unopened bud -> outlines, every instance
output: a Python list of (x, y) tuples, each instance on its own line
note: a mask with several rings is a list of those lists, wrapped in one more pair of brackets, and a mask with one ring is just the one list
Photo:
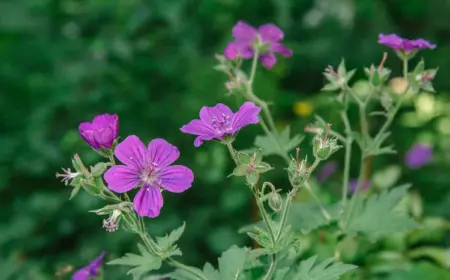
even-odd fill
[(274, 191), (269, 194), (268, 203), (270, 208), (276, 212), (278, 212), (281, 210), (283, 201), (281, 196), (278, 192)]
[(307, 164), (307, 160), (306, 156), (305, 159), (301, 160), (299, 158), (299, 154), (300, 150), (301, 149), (297, 148), (296, 153), (296, 159), (292, 158), (289, 165), (288, 170), (289, 179), (290, 179), (292, 185), (297, 188), (301, 187), (308, 177), (310, 172), (308, 167)]
[(321, 160), (325, 160), (329, 158), (332, 154), (336, 152), (340, 147), (337, 143), (337, 140), (334, 138), (328, 138), (328, 133), (330, 129), (331, 125), (329, 124), (328, 123), (328, 127), (324, 137), (320, 136), (322, 135), (317, 135), (314, 139), (313, 145), (313, 149), (315, 157)]

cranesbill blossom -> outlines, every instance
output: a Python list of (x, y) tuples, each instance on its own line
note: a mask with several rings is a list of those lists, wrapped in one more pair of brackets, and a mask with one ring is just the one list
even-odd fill
[[(350, 192), (352, 193), (356, 192), (356, 191), (358, 184), (358, 179), (356, 178), (351, 180), (350, 180), (349, 184), (350, 188)], [(365, 181), (364, 181), (362, 185), (360, 190), (363, 191), (364, 191), (370, 187), (371, 186), (371, 182), (367, 180)]]
[(198, 135), (194, 142), (194, 146), (198, 147), (206, 140), (218, 139), (219, 140), (223, 139), (225, 135), (232, 135), (245, 126), (251, 124), (257, 124), (259, 121), (258, 115), (262, 109), (251, 102), (245, 102), (236, 113), (233, 113), (229, 107), (220, 103), (213, 107), (204, 106), (200, 111), (200, 119), (196, 119), (181, 127), (182, 132), (189, 134)]
[(275, 53), (278, 53), (286, 57), (292, 56), (292, 51), (279, 42), (285, 37), (283, 31), (275, 25), (270, 23), (261, 25), (258, 29), (242, 21), (238, 21), (236, 25), (233, 27), (232, 32), (235, 41), (228, 44), (224, 51), (224, 55), (227, 59), (232, 60), (236, 59), (239, 57), (246, 59), (252, 58), (255, 53), (255, 46), (258, 45), (259, 58), (264, 66), (268, 69), (272, 68), (276, 62), (276, 58)]
[(145, 216), (153, 218), (158, 216), (163, 205), (162, 189), (175, 193), (181, 193), (191, 187), (194, 177), (193, 172), (187, 167), (180, 165), (170, 165), (178, 159), (180, 153), (178, 149), (163, 139), (158, 138), (151, 141), (147, 148), (137, 136), (131, 135), (116, 146), (115, 155), (124, 165), (116, 165), (112, 167), (105, 172), (104, 177), (109, 189), (118, 193), (124, 193), (129, 191), (136, 187), (141, 186), (133, 201), (135, 211), (141, 216)]
[(411, 52), (414, 51), (428, 48), (429, 49), (433, 49), (437, 46), (423, 39), (417, 39), (411, 40), (404, 38), (397, 36), (399, 35), (393, 34), (386, 35), (384, 34), (379, 34), (379, 39), (378, 43), (389, 47), (395, 50), (407, 52)]
[(87, 266), (80, 269), (75, 272), (72, 277), (72, 280), (89, 280), (94, 279), (94, 277), (98, 276), (100, 269), (102, 265), (102, 260), (106, 253), (102, 252), (97, 258), (90, 262)]
[(335, 161), (330, 161), (323, 166), (318, 173), (317, 178), (318, 182), (321, 183), (325, 182), (326, 180), (336, 172), (338, 167), (338, 163)]
[(432, 148), (426, 144), (418, 143), (414, 145), (413, 145), (406, 155), (405, 158), (405, 163), (408, 167), (412, 169), (416, 169), (421, 167), (427, 164), (431, 161), (432, 155)]
[(111, 115), (107, 113), (94, 117), (92, 123), (84, 122), (79, 125), (79, 132), (82, 137), (89, 145), (98, 150), (102, 148), (110, 149), (118, 136), (118, 127), (119, 123), (118, 116), (115, 114)]

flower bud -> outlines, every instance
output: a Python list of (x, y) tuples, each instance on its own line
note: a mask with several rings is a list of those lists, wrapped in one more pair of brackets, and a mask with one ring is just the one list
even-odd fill
[(278, 212), (281, 210), (283, 201), (281, 196), (278, 192), (274, 191), (270, 193), (268, 200), (269, 207), (276, 212)]
[(255, 185), (259, 179), (259, 175), (268, 171), (273, 168), (267, 163), (262, 161), (262, 152), (263, 151), (259, 150), (250, 155), (241, 151), (237, 154), (237, 158), (240, 164), (234, 169), (233, 174), (235, 176), (246, 176), (247, 183), (251, 185)]
[(116, 114), (112, 115), (106, 113), (102, 115), (97, 116), (93, 119), (92, 123), (84, 122), (79, 125), (79, 132), (82, 137), (90, 146), (96, 150), (104, 153), (112, 149), (114, 143), (118, 137), (118, 117)]
[(300, 161), (299, 158), (299, 150), (297, 147), (297, 154), (295, 160), (293, 157), (291, 160), (288, 169), (287, 168), (290, 181), (293, 186), (297, 188), (301, 187), (303, 184), (307, 179), (309, 175), (310, 171), (307, 165), (307, 158), (304, 159)]
[(341, 147), (337, 144), (337, 140), (334, 138), (328, 138), (328, 132), (330, 128), (331, 124), (328, 124), (328, 127), (324, 137), (323, 137), (319, 134), (314, 137), (313, 148), (313, 150), (315, 157), (321, 160), (325, 160), (327, 159)]
[(104, 219), (103, 222), (103, 228), (104, 228), (109, 232), (113, 232), (117, 230), (119, 228), (120, 216), (122, 212), (120, 210), (116, 209), (112, 212), (112, 213), (108, 219)]

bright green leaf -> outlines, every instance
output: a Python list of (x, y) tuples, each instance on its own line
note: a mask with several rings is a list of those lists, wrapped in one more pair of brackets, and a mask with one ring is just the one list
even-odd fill
[(324, 261), (319, 264), (316, 263), (317, 256), (314, 256), (302, 262), (296, 268), (291, 270), (285, 277), (287, 279), (324, 280), (335, 280), (339, 279), (343, 274), (356, 268), (354, 265), (344, 264), (340, 262), (334, 263), (332, 258)]

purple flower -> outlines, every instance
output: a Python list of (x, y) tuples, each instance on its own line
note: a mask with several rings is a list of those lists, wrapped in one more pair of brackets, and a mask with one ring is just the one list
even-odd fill
[(398, 35), (394, 34), (384, 35), (386, 34), (380, 34), (378, 43), (384, 45), (385, 45), (395, 50), (403, 51), (406, 52), (410, 52), (414, 51), (428, 48), (429, 49), (433, 49), (437, 46), (433, 44), (432, 44), (427, 41), (423, 39), (419, 39), (411, 40), (399, 37)]
[(419, 144), (414, 144), (408, 152), (405, 157), (405, 162), (408, 167), (412, 169), (416, 169), (421, 167), (427, 164), (431, 161), (432, 155), (432, 148), (429, 146), (425, 144), (417, 143)]
[(335, 161), (330, 161), (323, 166), (318, 173), (317, 178), (319, 183), (323, 183), (324, 182), (337, 171), (338, 165), (339, 164)]
[(196, 119), (181, 127), (182, 132), (189, 134), (198, 135), (194, 142), (194, 146), (198, 147), (206, 140), (219, 139), (219, 140), (223, 139), (225, 135), (232, 135), (245, 126), (249, 124), (257, 124), (259, 121), (258, 115), (261, 110), (262, 109), (251, 102), (245, 102), (236, 113), (233, 113), (229, 107), (220, 103), (213, 107), (204, 106), (200, 111), (200, 119)]
[(147, 148), (137, 136), (131, 135), (119, 144), (118, 144), (114, 154), (124, 165), (117, 165), (112, 167), (105, 172), (104, 177), (109, 189), (119, 193), (127, 192), (136, 187), (141, 186), (133, 201), (135, 211), (141, 216), (145, 216), (153, 218), (158, 216), (163, 205), (162, 189), (175, 193), (181, 193), (191, 187), (194, 177), (193, 172), (187, 167), (180, 165), (170, 165), (178, 159), (179, 155), (178, 149), (163, 139), (158, 138), (151, 141)]
[(232, 60), (236, 59), (239, 57), (246, 59), (252, 58), (255, 52), (254, 47), (256, 45), (260, 46), (265, 45), (264, 50), (260, 50), (259, 58), (264, 66), (268, 69), (272, 68), (276, 62), (275, 52), (287, 57), (292, 56), (292, 51), (279, 42), (285, 37), (283, 31), (275, 25), (270, 23), (262, 25), (258, 29), (242, 21), (238, 21), (236, 25), (233, 27), (232, 34), (236, 41), (229, 43), (225, 49), (224, 54), (227, 59)]
[(79, 132), (82, 137), (89, 145), (98, 150), (102, 148), (110, 149), (118, 136), (118, 116), (115, 114), (111, 115), (106, 113), (95, 117), (92, 123), (84, 122), (79, 125)]
[[(350, 191), (351, 193), (355, 193), (358, 185), (358, 179), (356, 178), (352, 179), (351, 179), (349, 183)], [(360, 190), (363, 191), (364, 191), (370, 187), (371, 186), (371, 182), (368, 180), (366, 180), (362, 185)]]
[(72, 277), (72, 280), (89, 280), (93, 278), (94, 277), (98, 276), (99, 271), (102, 265), (102, 260), (106, 252), (102, 252), (97, 258), (90, 262), (87, 266), (80, 269), (75, 272)]

